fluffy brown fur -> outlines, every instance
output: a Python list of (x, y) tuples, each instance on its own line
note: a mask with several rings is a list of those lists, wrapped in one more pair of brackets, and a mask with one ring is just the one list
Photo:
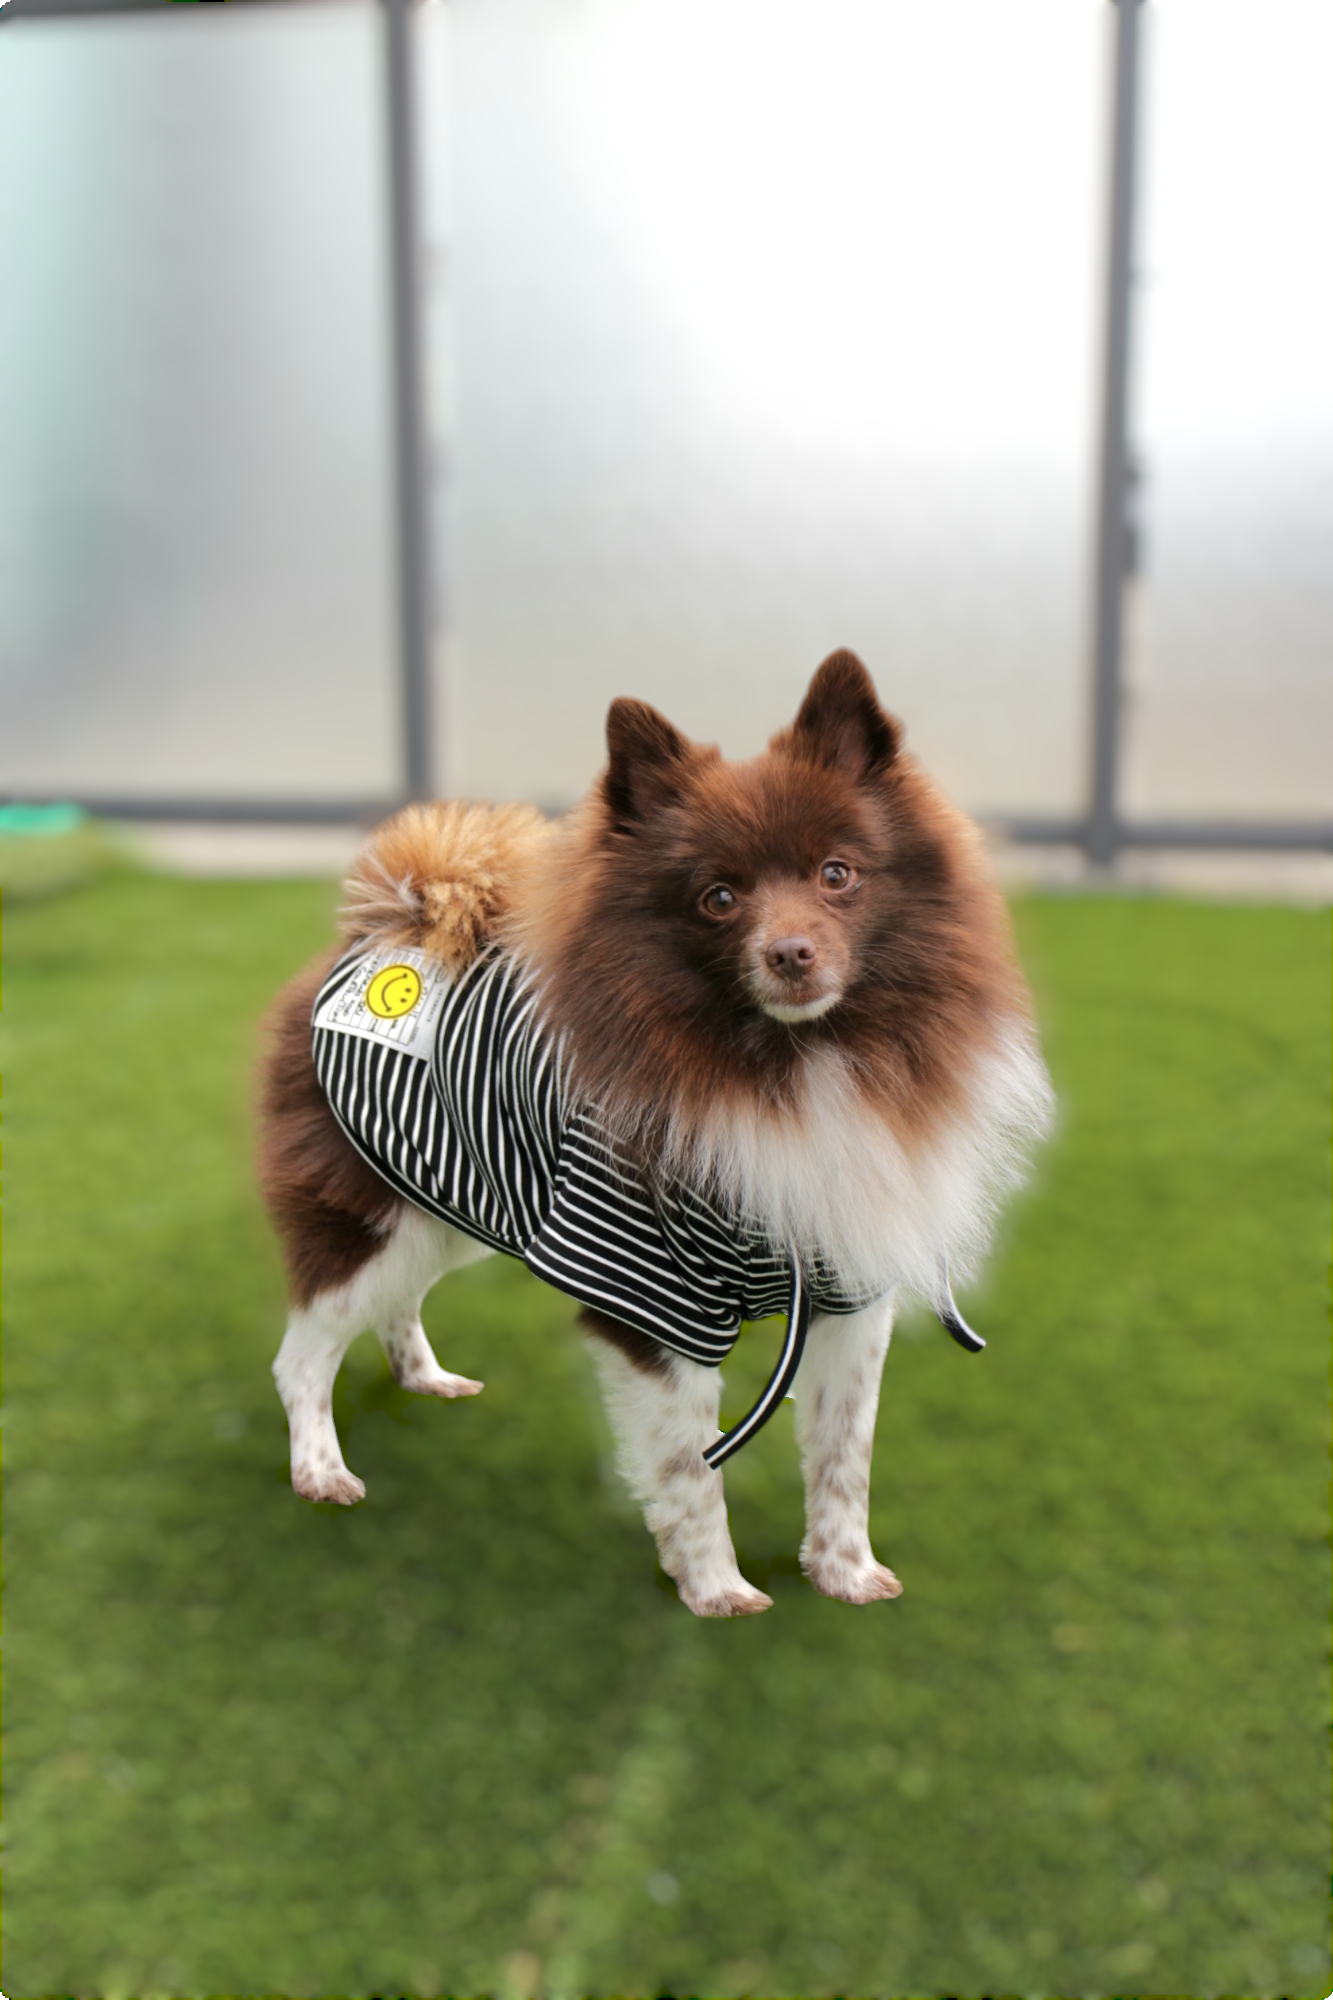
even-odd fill
[[(808, 1056), (822, 1046), (846, 1056), (865, 1099), (909, 1145), (956, 1107), (972, 1054), (1003, 1022), (1026, 1014), (1005, 911), (975, 827), (947, 803), (900, 745), (901, 726), (882, 711), (857, 656), (840, 651), (820, 667), (794, 724), (750, 763), (727, 763), (714, 748), (694, 746), (642, 702), (617, 701), (608, 717), (610, 767), (581, 808), (554, 831), (517, 901), (507, 934), (541, 971), (549, 1017), (568, 1036), (579, 1086), (620, 1133), (641, 1132), (650, 1148), (715, 1120), (727, 1106), (790, 1111)], [(843, 983), (839, 1002), (823, 1017), (793, 1023), (772, 1019), (755, 1001), (756, 940), (796, 934), (816, 946), (815, 971), (825, 968)], [(700, 902), (714, 883), (732, 889), (735, 908), (711, 915)], [(834, 859), (855, 874), (847, 889), (827, 889), (819, 870)]]
[(513, 900), (550, 831), (550, 823), (532, 807), (519, 804), (490, 807), (452, 802), (410, 805), (377, 831), (359, 857), (345, 887), (341, 929), (347, 944), (370, 939), (389, 946), (414, 946), (436, 957), (452, 976), (463, 970), (511, 909)]

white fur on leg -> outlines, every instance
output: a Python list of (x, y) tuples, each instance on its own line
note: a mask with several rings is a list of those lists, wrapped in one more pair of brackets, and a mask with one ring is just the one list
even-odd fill
[(364, 1497), (364, 1483), (345, 1466), (332, 1414), (332, 1388), (346, 1351), (361, 1331), (376, 1330), (397, 1381), (407, 1389), (448, 1397), (478, 1394), (483, 1384), (441, 1369), (421, 1326), (420, 1307), (425, 1295), (442, 1274), (490, 1253), (485, 1247), (415, 1208), (402, 1207), (383, 1246), (346, 1284), (318, 1295), (306, 1307), (294, 1309), (272, 1370), (289, 1422), (293, 1487), (307, 1499), (352, 1504)]
[(903, 1587), (892, 1571), (877, 1563), (870, 1545), (868, 1526), (870, 1468), (881, 1375), (892, 1329), (893, 1301), (889, 1295), (852, 1316), (819, 1315), (812, 1320), (803, 1360), (794, 1385), (796, 1424), (806, 1488), (806, 1531), (801, 1551), (801, 1565), (814, 1586), (824, 1594), (857, 1604), (899, 1595)]
[(655, 1539), (662, 1568), (675, 1580), (682, 1601), (697, 1615), (724, 1617), (758, 1612), (770, 1608), (772, 1600), (741, 1577), (728, 1527), (721, 1472), (710, 1469), (701, 1454), (717, 1435), (722, 1381), (718, 1371), (671, 1353), (665, 1371), (649, 1373), (632, 1365), (616, 1347), (592, 1336), (586, 1342), (599, 1372), (607, 1414), (617, 1446), (617, 1465), (635, 1497), (644, 1505), (645, 1520)]
[(420, 1309), (426, 1295), (441, 1276), (492, 1254), (490, 1248), (414, 1208), (404, 1208), (392, 1241), (392, 1256), (383, 1263), (377, 1258), (373, 1282), (376, 1295), (370, 1324), (376, 1332), (396, 1382), (406, 1390), (451, 1399), (479, 1394), (484, 1384), (450, 1372), (440, 1366), (421, 1325)]
[(308, 1307), (293, 1309), (272, 1370), (289, 1423), (292, 1486), (307, 1499), (350, 1505), (364, 1497), (365, 1485), (345, 1465), (332, 1414), (332, 1389), (346, 1351), (361, 1329), (340, 1306), (347, 1287), (317, 1297)]
[(416, 1313), (409, 1319), (375, 1328), (395, 1381), (407, 1391), (450, 1399), (475, 1395), (485, 1386), (482, 1382), (446, 1371), (439, 1363), (422, 1328), (418, 1307)]

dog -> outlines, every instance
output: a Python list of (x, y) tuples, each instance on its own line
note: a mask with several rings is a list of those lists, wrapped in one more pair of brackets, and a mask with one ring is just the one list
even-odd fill
[[(1053, 1104), (1004, 905), (979, 830), (945, 800), (908, 752), (859, 658), (839, 650), (816, 671), (795, 720), (753, 762), (729, 763), (639, 700), (615, 700), (607, 718), (608, 765), (578, 809), (552, 822), (528, 807), (410, 806), (371, 837), (348, 882), (340, 948), (297, 978), (275, 1005), (262, 1075), (261, 1183), (286, 1254), (291, 1314), (273, 1371), (290, 1426), (292, 1485), (309, 1500), (354, 1503), (365, 1489), (344, 1463), (331, 1413), (332, 1386), (351, 1340), (373, 1329), (401, 1387), (450, 1399), (477, 1395), (483, 1384), (441, 1368), (421, 1326), (420, 1304), (441, 1275), (498, 1249), (577, 1298), (624, 1474), (683, 1602), (701, 1617), (754, 1614), (772, 1603), (740, 1575), (727, 1522), (720, 1461), (792, 1391), (807, 1495), (801, 1567), (818, 1592), (855, 1604), (898, 1596), (902, 1584), (873, 1554), (868, 1533), (869, 1475), (880, 1382), (897, 1301), (925, 1299), (963, 1346), (984, 1346), (956, 1313), (950, 1278), (974, 1278), (1004, 1197), (1020, 1183)], [(720, 1363), (745, 1318), (788, 1313), (783, 1359), (750, 1418), (720, 1439)]]

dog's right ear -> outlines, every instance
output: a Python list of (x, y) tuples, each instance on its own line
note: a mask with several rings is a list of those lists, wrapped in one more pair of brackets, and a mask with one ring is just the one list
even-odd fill
[(603, 787), (614, 826), (621, 831), (636, 832), (655, 807), (677, 797), (691, 745), (661, 714), (644, 702), (624, 698), (613, 701), (607, 717), (609, 764)]
[(896, 758), (902, 739), (902, 724), (880, 707), (870, 676), (860, 659), (850, 650), (841, 649), (829, 655), (815, 673), (795, 721), (785, 739), (790, 746), (818, 763), (845, 770), (858, 781), (878, 777)]

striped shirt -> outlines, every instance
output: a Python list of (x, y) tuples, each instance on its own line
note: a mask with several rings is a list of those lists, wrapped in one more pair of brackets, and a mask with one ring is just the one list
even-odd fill
[(319, 991), (311, 1018), (317, 1076), (340, 1127), (359, 1152), (404, 1198), (500, 1252), (515, 1256), (546, 1282), (697, 1362), (716, 1367), (731, 1350), (743, 1322), (785, 1312), (789, 1328), (780, 1365), (755, 1411), (705, 1455), (716, 1464), (764, 1422), (794, 1377), (810, 1311), (851, 1314), (871, 1301), (846, 1292), (822, 1265), (805, 1272), (793, 1252), (770, 1242), (758, 1226), (726, 1212), (678, 1178), (647, 1174), (607, 1137), (573, 1095), (560, 1043), (540, 1021), (535, 986), (518, 961), (491, 946), (454, 980), (428, 955), (409, 948), (356, 950), (339, 961)]

